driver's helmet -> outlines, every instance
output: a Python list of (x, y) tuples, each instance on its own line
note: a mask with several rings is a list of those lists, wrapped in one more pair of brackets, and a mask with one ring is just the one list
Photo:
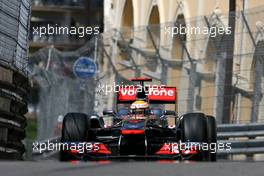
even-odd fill
[(133, 102), (130, 107), (131, 112), (132, 116), (133, 116), (137, 119), (144, 119), (149, 112), (149, 105), (146, 101), (140, 100), (136, 100), (138, 101)]

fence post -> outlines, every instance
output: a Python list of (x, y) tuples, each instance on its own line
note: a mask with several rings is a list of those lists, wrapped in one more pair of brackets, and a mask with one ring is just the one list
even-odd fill
[(261, 100), (262, 96), (261, 91), (261, 86), (263, 71), (263, 65), (261, 61), (262, 57), (258, 55), (261, 48), (259, 47), (258, 46), (254, 38), (248, 23), (244, 13), (243, 10), (241, 13), (243, 20), (245, 24), (250, 37), (253, 45), (255, 47), (255, 51), (254, 58), (253, 58), (255, 62), (255, 69), (254, 88), (252, 104), (251, 115), (251, 122), (257, 122), (257, 118), (259, 109), (259, 104)]
[(189, 84), (188, 93), (188, 97), (187, 112), (193, 112), (194, 100), (194, 96), (195, 84), (197, 79), (196, 70), (196, 63), (191, 63), (189, 74)]
[(215, 108), (215, 114), (217, 122), (218, 123), (222, 123), (222, 116), (224, 105), (224, 98), (223, 100), (224, 92), (224, 85), (225, 75), (223, 74), (225, 71), (225, 61), (223, 57), (224, 56), (219, 56), (217, 60), (216, 77), (216, 81), (215, 79), (216, 85), (216, 91)]
[[(262, 96), (261, 90), (262, 88), (261, 84), (262, 80), (263, 70), (263, 65), (260, 60), (258, 55), (256, 58), (252, 58), (255, 60), (255, 70), (254, 87), (252, 104), (251, 115), (251, 122), (257, 122), (259, 108), (259, 104), (261, 100)], [(258, 48), (257, 46), (255, 53), (258, 54)]]

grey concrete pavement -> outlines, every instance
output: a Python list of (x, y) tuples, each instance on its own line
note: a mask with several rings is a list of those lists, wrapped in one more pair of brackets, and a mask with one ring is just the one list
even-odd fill
[(229, 175), (236, 176), (252, 176), (254, 175), (263, 176), (264, 172), (264, 162), (249, 163), (251, 162), (227, 162), (205, 163), (170, 163), (148, 162), (121, 162), (99, 163), (92, 162), (66, 163), (62, 163), (54, 161), (40, 161), (38, 162), (0, 162), (0, 175), (7, 176), (65, 176), (125, 176), (135, 176), (139, 175), (150, 176), (158, 175), (175, 176), (175, 175), (180, 176), (229, 176)]

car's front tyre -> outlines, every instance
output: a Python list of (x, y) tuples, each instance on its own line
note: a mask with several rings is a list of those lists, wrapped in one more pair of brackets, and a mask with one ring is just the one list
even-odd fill
[[(208, 142), (207, 137), (207, 122), (204, 114), (202, 113), (189, 113), (183, 115), (180, 122), (181, 134), (181, 141), (184, 143), (197, 143), (201, 144), (206, 143)], [(189, 157), (190, 160), (202, 161), (207, 161), (209, 160), (208, 151), (204, 151), (202, 150), (197, 154), (195, 154)]]
[[(88, 124), (88, 119), (86, 114), (78, 113), (69, 113), (67, 114), (66, 114), (63, 121), (62, 132), (61, 141), (62, 143), (79, 142), (85, 142), (87, 138)], [(60, 161), (65, 161), (76, 160), (76, 157), (70, 153), (66, 150), (62, 150), (61, 148), (60, 153)]]

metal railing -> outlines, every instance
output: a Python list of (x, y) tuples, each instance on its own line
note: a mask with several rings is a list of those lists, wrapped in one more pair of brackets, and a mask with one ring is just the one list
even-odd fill
[(264, 123), (252, 123), (248, 124), (224, 124), (218, 125), (217, 134), (218, 139), (218, 143), (231, 143), (231, 150), (226, 150), (218, 151), (218, 155), (221, 156), (226, 155), (231, 155), (244, 154), (248, 157), (253, 157), (254, 154), (264, 154)]

